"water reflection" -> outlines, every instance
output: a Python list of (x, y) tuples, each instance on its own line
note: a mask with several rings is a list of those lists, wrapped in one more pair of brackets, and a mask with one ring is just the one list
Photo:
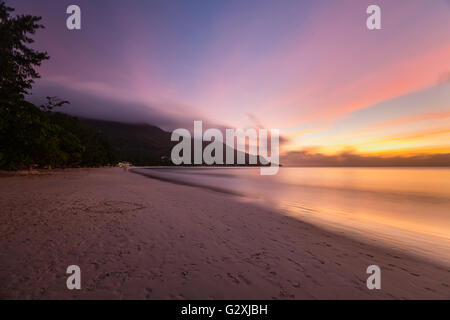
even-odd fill
[(203, 168), (193, 169), (181, 168), (171, 169), (139, 169), (156, 177), (199, 186), (246, 196), (244, 201), (253, 201), (278, 208), (287, 214), (329, 228), (337, 229), (395, 246), (438, 259), (442, 262), (450, 263), (450, 169), (438, 168), (281, 168), (276, 176), (260, 176), (258, 168), (225, 168), (221, 169)]

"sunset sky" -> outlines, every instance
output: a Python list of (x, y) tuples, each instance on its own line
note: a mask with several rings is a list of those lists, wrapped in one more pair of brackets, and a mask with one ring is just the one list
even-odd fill
[[(356, 154), (386, 156), (450, 153), (450, 0), (434, 0), (276, 1), (249, 0), (165, 1), (84, 1), (16, 0), (6, 2), (20, 13), (40, 15), (46, 28), (36, 35), (36, 47), (46, 50), (52, 58), (40, 68), (42, 79), (37, 82), (34, 96), (57, 95), (72, 102), (70, 111), (80, 115), (127, 121), (146, 121), (170, 131), (181, 125), (192, 129), (192, 120), (202, 120), (213, 126), (236, 128), (259, 127), (278, 128), (284, 137), (283, 152), (305, 151), (330, 155), (350, 150)], [(68, 31), (65, 25), (66, 9), (69, 4), (79, 4), (82, 12), (82, 31)], [(381, 6), (382, 30), (369, 31), (366, 27), (366, 9), (371, 3)]]

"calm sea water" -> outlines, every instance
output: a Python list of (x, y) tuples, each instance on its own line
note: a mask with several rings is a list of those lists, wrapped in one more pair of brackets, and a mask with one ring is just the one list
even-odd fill
[(279, 173), (273, 176), (261, 176), (257, 168), (172, 168), (168, 169), (137, 169), (158, 178), (170, 180), (179, 183), (183, 183), (241, 195), (238, 200), (255, 202), (278, 209), (282, 213), (337, 231), (342, 231), (353, 236), (362, 237), (369, 241), (398, 248), (410, 252), (438, 260), (446, 264), (450, 264), (450, 169), (444, 168), (280, 168)]

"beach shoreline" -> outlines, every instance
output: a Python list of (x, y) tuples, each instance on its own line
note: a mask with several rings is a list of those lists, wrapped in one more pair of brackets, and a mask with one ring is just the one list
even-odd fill
[[(241, 201), (235, 196), (184, 185), (178, 185), (153, 179), (118, 168), (56, 170), (44, 175), (16, 175), (0, 178), (1, 197), (0, 202), (0, 298), (7, 299), (296, 299), (450, 299), (450, 272), (449, 267), (396, 250), (376, 246), (325, 230), (264, 207)], [(66, 286), (66, 270), (69, 265), (77, 265), (81, 268), (82, 290), (68, 290)], [(366, 285), (367, 267), (375, 264), (381, 267), (381, 290), (369, 290)]]

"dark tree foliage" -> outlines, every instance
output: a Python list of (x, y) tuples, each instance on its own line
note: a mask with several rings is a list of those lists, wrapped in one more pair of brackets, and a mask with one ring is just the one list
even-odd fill
[(18, 102), (22, 102), (34, 83), (34, 79), (40, 77), (34, 67), (40, 66), (42, 61), (50, 58), (46, 52), (40, 52), (29, 47), (34, 41), (29, 35), (34, 35), (37, 29), (44, 28), (38, 23), (42, 18), (29, 15), (10, 16), (14, 9), (7, 7), (4, 2), (0, 2), (0, 63), (1, 67), (0, 84), (0, 95), (2, 105), (17, 107)]
[(171, 142), (171, 133), (166, 132), (159, 128), (148, 124), (137, 124), (123, 123), (100, 120), (84, 119), (79, 119), (85, 124), (105, 138), (112, 147), (116, 158), (121, 161), (127, 161), (137, 166), (156, 165), (168, 165), (172, 164), (170, 161), (171, 149), (177, 142)]
[(35, 50), (29, 47), (34, 42), (31, 37), (39, 29), (44, 27), (39, 22), (42, 18), (29, 15), (11, 16), (14, 9), (7, 7), (4, 1), (0, 1), (0, 168), (12, 170), (29, 167), (32, 165), (57, 167), (80, 166), (98, 166), (112, 163), (114, 159), (109, 145), (105, 142), (93, 131), (79, 122), (76, 118), (52, 112), (55, 107), (59, 107), (68, 102), (60, 100), (55, 97), (47, 97), (47, 104), (38, 107), (27, 101), (26, 97), (30, 92), (35, 79), (40, 77), (36, 69), (45, 60), (49, 59), (48, 53)]
[(106, 164), (112, 164), (116, 162), (116, 157), (109, 143), (99, 134), (75, 117), (60, 113), (51, 113), (50, 117), (53, 123), (65, 129), (60, 135), (60, 141), (61, 149), (66, 151), (69, 156), (67, 160), (70, 166), (74, 166), (93, 167)]

